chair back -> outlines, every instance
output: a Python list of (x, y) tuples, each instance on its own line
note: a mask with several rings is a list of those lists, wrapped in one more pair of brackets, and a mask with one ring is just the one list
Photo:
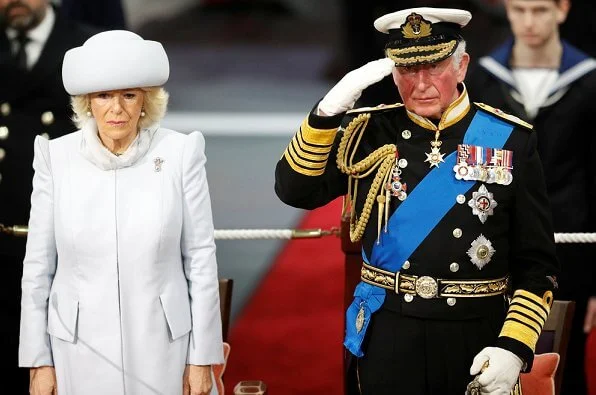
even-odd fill
[(219, 287), (220, 305), (222, 324), (222, 331), (223, 341), (226, 342), (228, 341), (228, 335), (230, 323), (231, 311), (232, 296), (233, 288), (233, 279), (227, 278), (219, 278)]
[(575, 309), (575, 301), (555, 300), (552, 305), (550, 313), (537, 343), (535, 353), (539, 354), (551, 352), (557, 352), (560, 356), (560, 361), (555, 376), (555, 394), (560, 395), (561, 391), (562, 378), (564, 369), (572, 322)]

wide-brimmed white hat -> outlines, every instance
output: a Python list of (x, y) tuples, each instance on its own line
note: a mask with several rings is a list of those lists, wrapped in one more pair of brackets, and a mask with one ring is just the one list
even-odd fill
[(160, 86), (167, 82), (169, 75), (169, 61), (162, 44), (156, 41), (146, 40), (132, 32), (124, 30), (112, 30), (99, 33), (89, 38), (82, 46), (73, 48), (65, 53), (62, 69), (63, 84), (67, 92), (71, 95), (78, 95), (111, 90)]

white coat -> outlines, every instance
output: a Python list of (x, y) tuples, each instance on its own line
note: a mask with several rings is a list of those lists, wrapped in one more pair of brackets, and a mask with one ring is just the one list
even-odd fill
[(79, 131), (51, 141), (37, 137), (35, 147), (32, 204), (22, 282), (22, 306), (19, 363), (21, 367), (55, 365), (59, 395), (153, 395), (181, 395), (184, 364), (208, 365), (223, 362), (220, 308), (211, 205), (205, 170), (204, 138), (198, 131), (188, 135), (161, 128), (143, 129), (127, 159), (113, 158), (104, 163), (84, 155), (86, 127), (96, 134), (96, 123), (92, 122)]

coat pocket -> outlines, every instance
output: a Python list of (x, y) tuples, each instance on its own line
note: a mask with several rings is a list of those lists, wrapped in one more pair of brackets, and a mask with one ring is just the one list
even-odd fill
[(47, 332), (51, 335), (60, 339), (73, 343), (76, 341), (77, 331), (77, 325), (79, 306), (79, 301), (64, 297), (59, 297), (56, 293), (52, 293), (49, 298), (48, 315), (48, 321)]
[(191, 329), (191, 321), (190, 304), (188, 295), (172, 292), (167, 292), (160, 295), (160, 301), (167, 321), (171, 336), (171, 339), (174, 340), (188, 333)]

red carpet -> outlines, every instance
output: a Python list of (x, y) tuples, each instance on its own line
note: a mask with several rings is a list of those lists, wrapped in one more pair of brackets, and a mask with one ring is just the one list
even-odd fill
[[(268, 385), (268, 395), (320, 394), (329, 395), (343, 395), (342, 371), (343, 345), (343, 268), (344, 256), (341, 250), (339, 237), (327, 236), (316, 239), (293, 239), (282, 249), (271, 270), (237, 319), (231, 330), (229, 340), (231, 351), (225, 375), (226, 393), (231, 394), (235, 383), (245, 380), (262, 380)], [(314, 228), (327, 229), (340, 226), (341, 198), (324, 207), (308, 212), (299, 225), (299, 229)]]

